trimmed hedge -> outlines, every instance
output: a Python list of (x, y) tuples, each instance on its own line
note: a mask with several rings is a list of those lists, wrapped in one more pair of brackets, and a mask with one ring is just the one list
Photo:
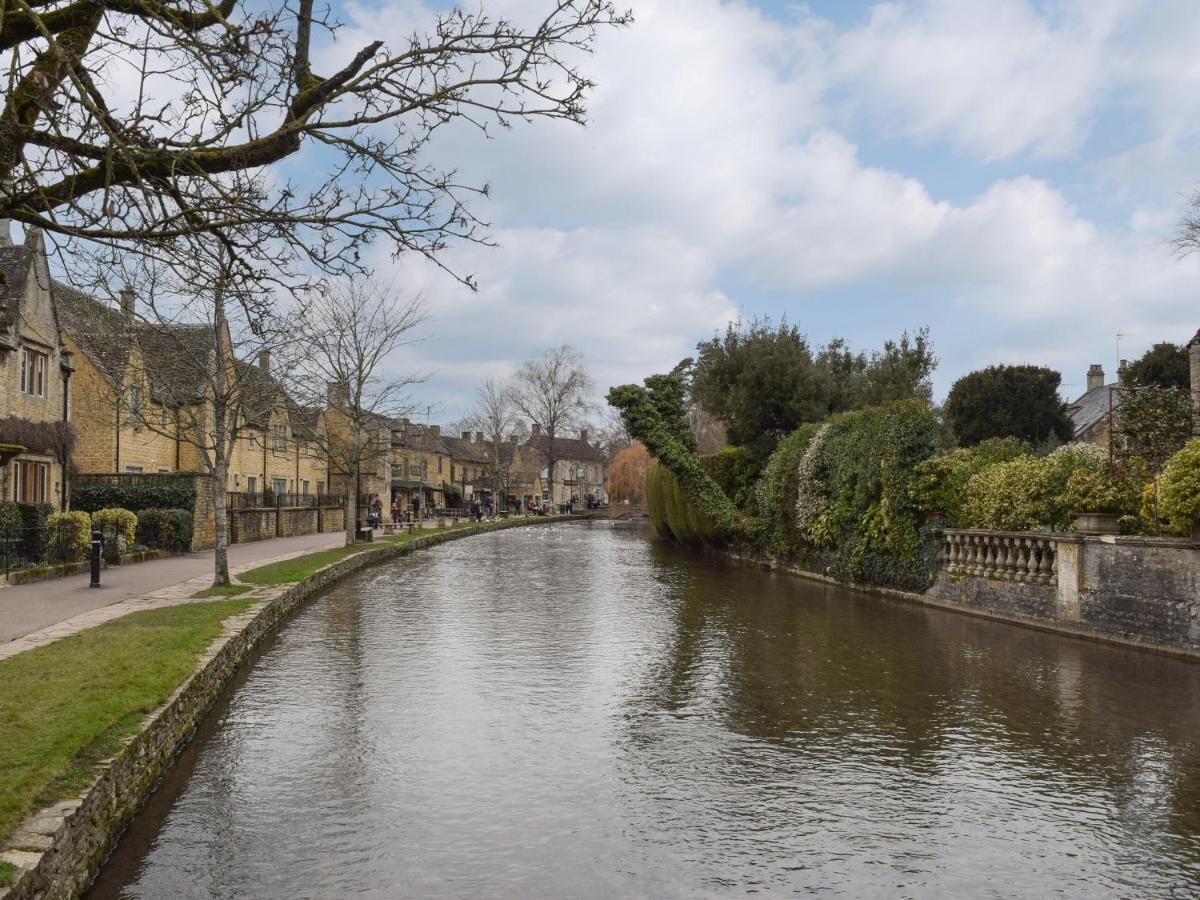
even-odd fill
[(1200, 437), (1190, 441), (1169, 459), (1159, 479), (1160, 510), (1169, 522), (1171, 533), (1184, 536), (1189, 534), (1194, 524), (1200, 521)]
[(1073, 474), (1081, 470), (1100, 471), (1108, 465), (1108, 455), (1103, 449), (1087, 443), (1073, 443), (1062, 446), (1046, 457), (1027, 456), (990, 466), (975, 474), (967, 483), (963, 505), (964, 527), (1009, 531), (1066, 531), (1071, 529), (1075, 517), (1081, 510), (1074, 508), (1067, 486)]
[(193, 532), (193, 513), (186, 509), (174, 508), (166, 511), (172, 522), (174, 534), (174, 545), (172, 549), (181, 552), (190, 551)]
[(195, 474), (184, 473), (150, 476), (118, 482), (81, 478), (71, 485), (71, 505), (73, 509), (91, 512), (107, 508), (121, 508), (137, 513), (147, 509), (195, 509)]
[(172, 549), (175, 543), (175, 524), (167, 510), (156, 508), (142, 509), (138, 514), (136, 534), (137, 542), (149, 548), (167, 550)]
[(88, 513), (79, 511), (53, 513), (47, 517), (47, 527), (49, 534), (50, 547), (60, 561), (67, 562), (77, 561), (86, 557), (90, 546), (91, 536), (91, 519)]
[(22, 534), (18, 552), (22, 559), (33, 562), (41, 562), (46, 558), (49, 540), (49, 532), (46, 526), (48, 517), (55, 511), (51, 504), (32, 504), (16, 503), (21, 519)]

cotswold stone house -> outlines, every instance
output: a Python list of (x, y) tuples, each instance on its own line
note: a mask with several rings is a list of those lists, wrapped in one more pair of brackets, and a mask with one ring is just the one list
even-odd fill
[[(608, 463), (606, 455), (598, 448), (590, 444), (587, 430), (582, 428), (577, 439), (558, 435), (553, 442), (553, 455), (556, 461), (552, 480), (547, 467), (551, 449), (549, 437), (543, 433), (539, 424), (535, 423), (526, 446), (539, 454), (542, 464), (543, 501), (556, 505), (560, 503), (583, 502), (590, 496), (603, 502), (608, 499), (605, 491)], [(553, 495), (550, 494), (553, 481)]]
[(1194, 419), (1194, 432), (1200, 437), (1200, 329), (1187, 345), (1190, 367), (1190, 387), (1193, 399)]
[(8, 434), (0, 434), (0, 444), (20, 444), (25, 449), (15, 455), (0, 448), (0, 494), (4, 499), (30, 503), (49, 503), (61, 508), (67, 487), (63, 455), (63, 433), (71, 413), (72, 352), (60, 339), (58, 320), (52, 295), (52, 286), (41, 231), (31, 229), (22, 245), (12, 245), (8, 220), (0, 220), (0, 417)]

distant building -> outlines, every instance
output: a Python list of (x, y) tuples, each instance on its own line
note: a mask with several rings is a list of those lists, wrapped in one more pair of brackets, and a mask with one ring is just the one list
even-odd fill
[[(553, 442), (553, 454), (549, 437), (543, 433), (539, 424), (533, 423), (531, 436), (525, 445), (540, 454), (542, 465), (541, 477), (543, 489), (543, 501), (555, 505), (562, 503), (583, 503), (590, 497), (607, 503), (605, 488), (608, 458), (600, 449), (590, 444), (587, 430), (582, 428), (577, 439), (558, 435)], [(551, 454), (555, 459), (553, 479), (548, 467)]]
[[(1112, 405), (1116, 403), (1118, 382), (1106, 383), (1104, 370), (1102, 364), (1096, 363), (1089, 367), (1086, 377), (1086, 391), (1068, 406), (1067, 412), (1072, 422), (1075, 440), (1108, 448)], [(1120, 367), (1122, 372), (1126, 364), (1123, 359)]]

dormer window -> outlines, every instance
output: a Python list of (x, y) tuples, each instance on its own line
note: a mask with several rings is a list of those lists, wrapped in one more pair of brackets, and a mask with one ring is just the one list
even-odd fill
[(21, 365), (21, 374), (20, 389), (22, 393), (33, 396), (45, 397), (46, 377), (48, 359), (47, 354), (28, 348), (22, 348), (20, 357)]
[(126, 393), (127, 415), (127, 421), (134, 423), (140, 423), (142, 418), (142, 408), (144, 397), (143, 391), (141, 387), (136, 385), (130, 385), (127, 389)]

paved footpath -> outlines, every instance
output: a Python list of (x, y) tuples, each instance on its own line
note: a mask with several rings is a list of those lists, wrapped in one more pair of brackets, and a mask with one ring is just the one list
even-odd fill
[[(212, 584), (213, 551), (207, 551), (103, 569), (100, 589), (89, 588), (90, 577), (87, 573), (36, 583), (0, 588), (0, 659), (136, 610), (182, 602)], [(335, 532), (232, 545), (228, 550), (231, 573), (275, 561), (344, 545), (344, 532)]]

